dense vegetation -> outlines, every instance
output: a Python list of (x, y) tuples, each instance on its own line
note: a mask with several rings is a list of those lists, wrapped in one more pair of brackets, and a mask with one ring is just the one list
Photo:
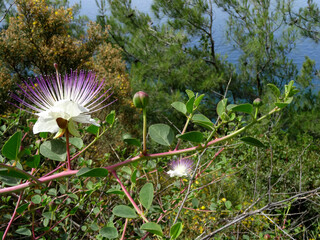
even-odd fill
[[(320, 239), (319, 207), (320, 173), (319, 163), (320, 123), (320, 91), (315, 86), (319, 79), (315, 61), (306, 56), (302, 66), (297, 66), (289, 56), (300, 40), (307, 39), (318, 43), (320, 36), (320, 7), (313, 1), (308, 1), (305, 7), (297, 9), (293, 0), (240, 0), (153, 0), (152, 7), (153, 17), (134, 8), (129, 0), (95, 0), (100, 11), (94, 23), (79, 14), (79, 5), (71, 6), (67, 0), (19, 0), (0, 2), (0, 106), (2, 110), (0, 117), (0, 194), (1, 208), (0, 235), (7, 239), (257, 239)], [(93, 71), (97, 78), (91, 79), (86, 74), (84, 80), (93, 91), (89, 94), (81, 90), (80, 80), (71, 83), (78, 87), (76, 93), (92, 99), (93, 103), (81, 105), (80, 97), (73, 101), (89, 110), (104, 97), (103, 93), (111, 87), (113, 94), (105, 101), (112, 104), (92, 114), (99, 120), (84, 120), (94, 112), (85, 110), (78, 116), (66, 117), (71, 112), (68, 108), (53, 121), (59, 128), (57, 135), (43, 131), (34, 134), (34, 126), (44, 119), (37, 109), (45, 105), (52, 116), (51, 107), (60, 106), (57, 98), (52, 103), (44, 96), (48, 88), (43, 86), (60, 74), (71, 81), (73, 74), (70, 69), (79, 71), (74, 75), (81, 76), (80, 70)], [(237, 63), (231, 63), (216, 50), (214, 32), (216, 27), (215, 12), (218, 7), (229, 15), (225, 33), (231, 45), (241, 53)], [(58, 81), (49, 92), (53, 95), (58, 92)], [(175, 167), (176, 163), (187, 164), (185, 169)], [(105, 78), (106, 85), (99, 89), (99, 83)], [(43, 104), (36, 101), (45, 98)], [(65, 110), (61, 106), (58, 115)]]

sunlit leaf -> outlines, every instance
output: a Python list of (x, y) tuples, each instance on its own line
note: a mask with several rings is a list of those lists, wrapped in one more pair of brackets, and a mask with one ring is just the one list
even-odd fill
[(144, 230), (151, 233), (159, 236), (163, 236), (163, 233), (160, 225), (156, 223), (152, 222), (149, 222), (144, 224), (139, 228), (142, 230)]
[(184, 114), (188, 113), (187, 112), (186, 105), (184, 103), (180, 102), (174, 102), (170, 105), (178, 111)]
[(66, 144), (59, 140), (56, 139), (52, 140), (43, 142), (40, 147), (40, 152), (43, 156), (52, 160), (61, 161), (65, 161), (67, 155), (66, 148)]
[(153, 184), (151, 183), (146, 183), (141, 189), (139, 193), (139, 199), (141, 203), (144, 207), (145, 209), (149, 209), (152, 203), (154, 195), (154, 191)]
[(169, 146), (170, 146), (174, 139), (174, 133), (173, 131), (168, 125), (164, 124), (154, 124), (149, 127), (149, 134), (152, 140), (162, 145)]
[(113, 212), (114, 215), (125, 218), (136, 218), (137, 216), (137, 215), (134, 209), (131, 208), (127, 206), (123, 205), (118, 205), (114, 207), (112, 212)]
[(2, 148), (2, 155), (11, 160), (16, 160), (17, 157), (20, 149), (21, 144), (22, 134), (21, 132), (17, 132), (11, 136), (8, 141), (6, 141)]
[(199, 143), (203, 141), (204, 136), (201, 132), (193, 131), (192, 132), (188, 132), (184, 134), (180, 135), (181, 134), (177, 135), (178, 138), (189, 141), (197, 143)]

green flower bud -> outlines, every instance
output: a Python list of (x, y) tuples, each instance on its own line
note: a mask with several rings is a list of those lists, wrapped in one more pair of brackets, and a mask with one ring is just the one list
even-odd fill
[(260, 98), (256, 98), (253, 102), (253, 105), (256, 107), (261, 107), (263, 104), (262, 100)]
[(136, 93), (135, 94), (133, 98), (133, 101), (134, 105), (138, 108), (144, 108), (148, 105), (149, 99), (149, 98), (148, 94), (142, 91), (140, 91)]

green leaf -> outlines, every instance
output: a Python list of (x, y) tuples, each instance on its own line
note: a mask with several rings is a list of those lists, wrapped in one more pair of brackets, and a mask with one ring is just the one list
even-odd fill
[(15, 178), (28, 180), (31, 177), (27, 174), (24, 174), (24, 173), (17, 170), (13, 168), (9, 169), (5, 168), (0, 168), (0, 175), (2, 176), (13, 177)]
[(26, 236), (31, 236), (31, 234), (32, 234), (30, 230), (26, 228), (20, 228), (15, 231), (17, 234), (18, 234)]
[(229, 209), (232, 207), (232, 203), (230, 201), (226, 201), (225, 204), (226, 208)]
[(22, 214), (28, 207), (29, 203), (26, 203), (18, 207), (17, 212), (18, 214)]
[(186, 104), (186, 108), (187, 112), (191, 114), (193, 112), (194, 106), (195, 96), (191, 97), (193, 98), (190, 98)]
[(91, 169), (86, 167), (81, 169), (76, 173), (76, 176), (81, 177), (106, 177), (108, 174), (108, 170), (104, 168), (97, 168)]
[(293, 99), (293, 97), (289, 97), (285, 102), (276, 102), (275, 105), (281, 109), (285, 107), (291, 103)]
[(118, 232), (116, 228), (114, 227), (105, 227), (103, 228), (98, 232), (102, 235), (102, 236), (107, 238), (109, 239), (113, 239), (118, 238)]
[(123, 137), (122, 136), (124, 142), (130, 145), (133, 145), (139, 147), (141, 146), (141, 142), (138, 139), (134, 138), (129, 134), (124, 134)]
[(192, 204), (193, 208), (198, 208), (199, 206), (199, 200), (197, 198), (193, 198), (192, 200)]
[(80, 138), (76, 138), (72, 137), (74, 138), (69, 138), (69, 142), (74, 146), (79, 149), (81, 149), (83, 146), (83, 140)]
[(153, 199), (154, 195), (154, 188), (152, 183), (146, 183), (141, 189), (139, 195), (139, 199), (144, 208), (148, 210), (152, 204)]
[(97, 136), (99, 132), (99, 127), (94, 125), (91, 125), (85, 129), (86, 131)]
[(192, 91), (187, 89), (186, 92), (189, 98), (190, 99), (195, 96), (194, 92)]
[(21, 144), (22, 134), (21, 132), (17, 132), (9, 138), (10, 139), (6, 141), (2, 148), (2, 155), (11, 160), (16, 160), (18, 155)]
[(289, 103), (281, 102), (276, 102), (275, 105), (281, 109), (287, 106), (288, 104), (289, 106)]
[(41, 196), (39, 195), (35, 195), (31, 197), (31, 201), (35, 204), (40, 204), (41, 202)]
[(241, 104), (236, 106), (230, 109), (233, 111), (236, 112), (244, 112), (242, 113), (252, 114), (253, 112), (253, 105), (249, 103), (244, 103), (246, 104)]
[(217, 105), (217, 109), (216, 110), (218, 115), (221, 117), (222, 113), (226, 111), (226, 107), (228, 99), (226, 98), (222, 99)]
[(162, 145), (169, 146), (170, 146), (174, 139), (174, 133), (173, 131), (168, 125), (164, 124), (154, 124), (149, 127), (149, 134), (152, 140)]
[(191, 131), (181, 135), (179, 133), (177, 136), (178, 138), (189, 141), (197, 143), (203, 142), (202, 141), (204, 137), (204, 135), (200, 132), (195, 131)]
[(43, 156), (52, 160), (61, 161), (65, 161), (67, 155), (66, 148), (66, 144), (59, 140), (55, 139), (50, 141), (46, 141), (40, 145), (40, 152)]
[(276, 97), (278, 98), (281, 94), (281, 93), (278, 87), (273, 84), (270, 83), (266, 85), (271, 89), (271, 90)]
[(56, 219), (55, 212), (51, 211), (50, 212), (46, 212), (42, 213), (42, 216), (47, 219), (54, 220)]
[(237, 106), (237, 104), (229, 104), (228, 106), (227, 104), (226, 110), (229, 111), (233, 108)]
[(211, 120), (206, 117), (205, 115), (201, 114), (196, 114), (192, 117), (192, 121), (196, 124), (210, 129), (211, 130), (213, 129), (213, 125), (214, 125)]
[(293, 87), (294, 82), (295, 81), (291, 80), (288, 85), (285, 85), (285, 95), (286, 97), (289, 96), (290, 93)]
[(153, 234), (155, 234), (159, 236), (163, 236), (163, 233), (160, 225), (156, 223), (152, 222), (149, 222), (144, 224), (139, 228), (142, 230), (144, 230)]
[(240, 140), (247, 144), (258, 147), (265, 147), (265, 145), (257, 139), (256, 139), (252, 137), (244, 137), (240, 138)]
[(40, 160), (40, 155), (35, 155), (33, 156), (28, 158), (26, 162), (27, 166), (31, 167), (32, 168), (37, 168), (39, 166)]
[(225, 112), (223, 112), (220, 117), (222, 118), (220, 119), (224, 122), (228, 122), (230, 119), (229, 115)]
[(184, 114), (188, 113), (187, 112), (186, 105), (184, 103), (180, 102), (173, 102), (171, 105), (171, 106), (180, 112)]
[(90, 228), (94, 231), (98, 231), (99, 230), (99, 226), (95, 223), (92, 223), (90, 226)]
[(108, 189), (106, 193), (109, 194), (113, 194), (124, 195), (124, 192), (118, 189)]
[(75, 137), (80, 137), (80, 133), (79, 133), (77, 124), (71, 119), (68, 122), (68, 130), (70, 133), (71, 134)]
[(170, 235), (172, 240), (177, 239), (182, 232), (183, 228), (183, 224), (181, 222), (177, 222), (177, 223), (173, 225), (170, 229)]
[(112, 110), (107, 116), (105, 119), (108, 124), (113, 125), (113, 124), (115, 120), (115, 110)]
[(39, 135), (40, 138), (46, 139), (48, 136), (48, 132), (40, 132)]
[(127, 206), (123, 205), (117, 205), (119, 206), (115, 206), (112, 211), (114, 215), (125, 218), (136, 218), (137, 216), (137, 215), (134, 209), (131, 208)]
[(135, 170), (134, 171), (131, 176), (131, 182), (135, 184), (136, 184), (137, 173), (138, 173), (137, 169)]
[(200, 96), (195, 99), (194, 106), (197, 107), (198, 107), (201, 101), (205, 95), (203, 94), (200, 95)]

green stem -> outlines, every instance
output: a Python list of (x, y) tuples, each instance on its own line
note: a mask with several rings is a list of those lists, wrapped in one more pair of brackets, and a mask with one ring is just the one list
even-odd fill
[(147, 154), (146, 143), (147, 127), (147, 119), (146, 108), (143, 108), (143, 155), (146, 155)]

